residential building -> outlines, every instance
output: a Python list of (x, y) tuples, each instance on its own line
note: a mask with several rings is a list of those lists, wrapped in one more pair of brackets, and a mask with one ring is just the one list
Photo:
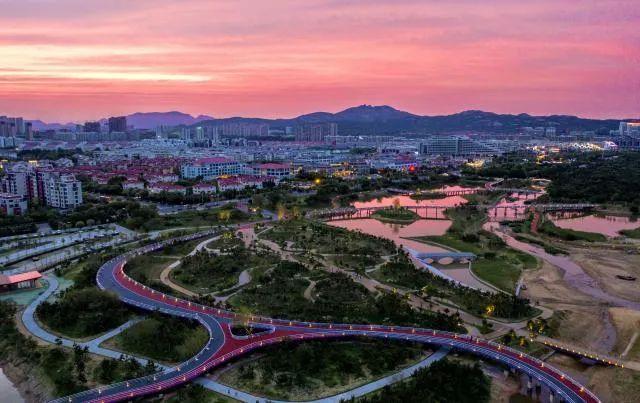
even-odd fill
[(163, 192), (172, 193), (177, 193), (185, 195), (186, 193), (186, 187), (169, 183), (158, 182), (158, 183), (151, 184), (148, 188), (150, 193), (154, 194), (158, 194)]
[(241, 173), (242, 166), (238, 161), (223, 157), (212, 157), (210, 158), (201, 158), (189, 163), (186, 163), (181, 166), (181, 176), (184, 178), (191, 179), (200, 177), (206, 180), (214, 179), (224, 175), (236, 175)]
[(9, 215), (7, 216), (20, 215), (25, 214), (28, 210), (28, 204), (27, 197), (15, 194), (7, 193), (0, 193), (0, 214)]
[(85, 132), (89, 132), (100, 133), (101, 131), (101, 126), (100, 122), (94, 121), (87, 121), (83, 126), (83, 131)]
[(30, 199), (34, 197), (32, 171), (29, 167), (21, 165), (15, 166), (7, 169), (6, 176), (3, 180), (2, 187), (2, 191)]
[(197, 195), (198, 194), (207, 194), (216, 193), (217, 189), (216, 185), (204, 183), (199, 183), (192, 186), (192, 193)]
[(126, 116), (120, 116), (118, 117), (110, 117), (108, 120), (109, 133), (116, 132), (125, 132), (127, 129), (127, 125)]
[(123, 190), (144, 190), (145, 186), (144, 182), (140, 180), (134, 179), (129, 179), (123, 182), (122, 181), (122, 186)]
[(279, 163), (261, 163), (263, 164), (252, 165), (249, 169), (253, 175), (273, 177), (277, 178), (279, 180), (287, 178), (293, 177), (293, 167), (291, 164)]
[(238, 175), (236, 176), (221, 178), (217, 180), (218, 190), (222, 192), (229, 190), (242, 190), (249, 187), (254, 187), (258, 189), (262, 189), (265, 183), (273, 183), (275, 184), (279, 181), (274, 177), (250, 175)]
[(324, 123), (322, 124), (304, 124), (295, 127), (295, 141), (304, 142), (324, 142), (327, 136), (337, 136), (338, 132), (337, 123)]
[(83, 201), (82, 196), (82, 187), (81, 182), (77, 180), (73, 174), (63, 174), (55, 172), (57, 173), (49, 173), (44, 180), (44, 200), (46, 205), (52, 207), (62, 209), (71, 209), (81, 205)]

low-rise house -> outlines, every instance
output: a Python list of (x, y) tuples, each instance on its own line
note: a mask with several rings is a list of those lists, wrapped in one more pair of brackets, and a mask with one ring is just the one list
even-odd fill
[(19, 289), (34, 288), (37, 286), (37, 282), (42, 276), (37, 270), (28, 272), (10, 275), (4, 275), (0, 274), (0, 291), (9, 291)]
[(222, 178), (218, 179), (218, 190), (221, 192), (228, 190), (242, 190), (248, 187), (254, 187), (258, 189), (263, 188), (265, 183), (272, 183), (277, 184), (278, 180), (277, 178), (267, 176), (245, 175), (232, 176), (234, 177)]
[(144, 182), (140, 180), (136, 179), (128, 179), (122, 183), (122, 188), (125, 190), (144, 190), (145, 186)]
[(217, 189), (216, 185), (204, 183), (199, 183), (192, 186), (192, 190), (193, 194), (205, 194), (216, 193)]
[(186, 194), (186, 187), (169, 183), (158, 182), (153, 184), (149, 185), (149, 192), (153, 194), (163, 193), (161, 192), (173, 193)]

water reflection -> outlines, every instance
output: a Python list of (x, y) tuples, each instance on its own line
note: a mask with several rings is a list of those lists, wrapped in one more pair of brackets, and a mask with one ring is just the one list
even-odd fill
[(397, 245), (406, 247), (419, 252), (431, 252), (442, 251), (445, 249), (415, 241), (409, 240), (403, 238), (411, 237), (443, 235), (451, 225), (451, 222), (447, 220), (419, 220), (407, 225), (384, 223), (374, 219), (354, 219), (352, 220), (340, 220), (328, 222), (329, 225), (340, 227), (390, 239)]
[(352, 204), (356, 208), (383, 207), (390, 207), (397, 203), (402, 206), (435, 206), (454, 207), (468, 202), (466, 199), (460, 196), (452, 196), (439, 199), (431, 199), (417, 200), (407, 195), (398, 195), (396, 196), (392, 196), (380, 198), (368, 201), (357, 201)]
[(562, 228), (587, 232), (599, 233), (609, 237), (613, 237), (620, 236), (619, 232), (623, 230), (627, 230), (639, 228), (640, 224), (635, 217), (627, 217), (600, 215), (588, 215), (586, 216), (574, 213), (567, 213), (563, 214), (557, 214), (549, 215), (555, 225)]
[(7, 403), (23, 403), (24, 401), (15, 387), (9, 380), (6, 376), (0, 367), (0, 402)]

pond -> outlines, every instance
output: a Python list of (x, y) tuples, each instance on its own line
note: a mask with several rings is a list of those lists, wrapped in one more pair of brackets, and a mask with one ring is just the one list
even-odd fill
[(581, 216), (565, 214), (563, 215), (551, 215), (550, 217), (555, 225), (561, 228), (579, 231), (599, 233), (608, 237), (615, 237), (620, 236), (619, 231), (634, 229), (640, 227), (640, 221), (629, 217), (592, 215)]
[(401, 224), (384, 223), (375, 219), (355, 219), (351, 220), (340, 220), (327, 222), (327, 224), (382, 237), (392, 240), (396, 245), (405, 247), (420, 252), (430, 252), (443, 251), (443, 249), (432, 245), (410, 240), (403, 238), (410, 237), (443, 235), (450, 226), (452, 221), (444, 220), (419, 220), (407, 225)]

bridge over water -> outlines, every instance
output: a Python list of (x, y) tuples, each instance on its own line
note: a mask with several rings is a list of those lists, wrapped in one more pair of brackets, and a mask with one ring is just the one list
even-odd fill
[[(545, 204), (533, 204), (505, 205), (482, 205), (464, 204), (456, 206), (436, 205), (402, 205), (398, 207), (412, 211), (422, 218), (429, 219), (447, 219), (445, 211), (451, 208), (458, 208), (481, 209), (487, 211), (488, 219), (498, 220), (502, 218), (519, 219), (525, 219), (529, 211), (536, 210), (542, 212), (579, 212), (590, 211), (597, 207), (597, 204), (581, 203), (565, 204), (561, 203)], [(376, 206), (374, 207), (363, 207), (359, 208), (351, 207), (344, 207), (332, 209), (315, 210), (307, 214), (308, 218), (322, 219), (327, 220), (358, 219), (370, 218), (372, 214), (377, 211), (392, 208), (389, 206)]]
[(434, 252), (416, 253), (415, 256), (418, 259), (425, 261), (426, 263), (439, 262), (445, 259), (449, 259), (463, 263), (466, 263), (474, 260), (478, 257), (474, 254), (469, 252), (460, 252), (448, 251), (446, 252)]

